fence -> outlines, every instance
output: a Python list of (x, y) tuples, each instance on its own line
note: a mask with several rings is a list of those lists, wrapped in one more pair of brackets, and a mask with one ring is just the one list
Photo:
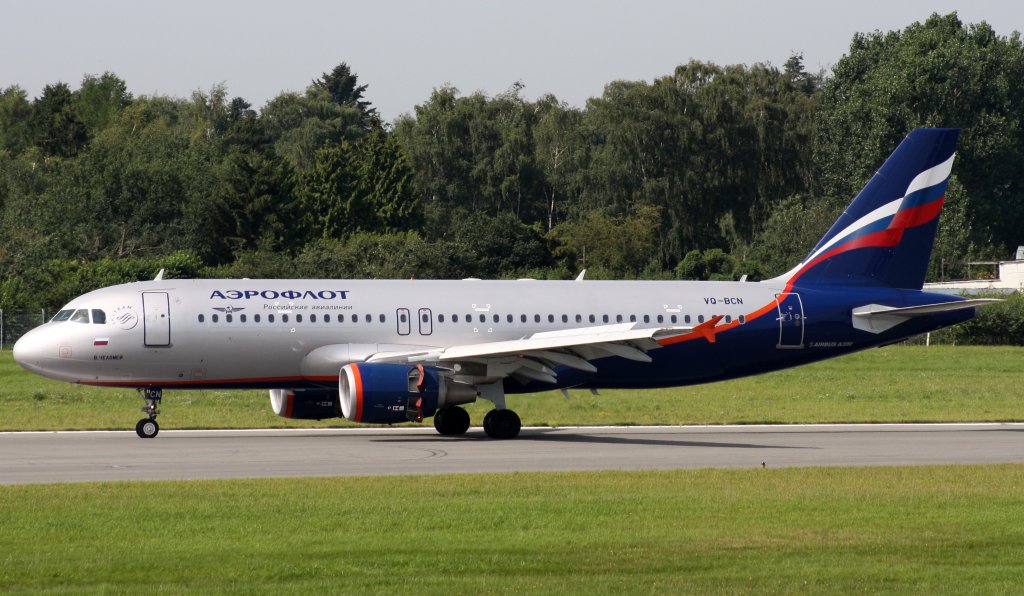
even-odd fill
[(34, 311), (0, 309), (0, 350), (11, 349), (16, 341), (23, 335), (33, 328), (47, 321), (52, 311), (46, 309), (32, 310)]

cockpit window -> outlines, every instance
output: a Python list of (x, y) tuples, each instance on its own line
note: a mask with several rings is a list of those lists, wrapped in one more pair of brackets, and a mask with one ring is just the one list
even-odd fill
[(50, 320), (53, 322), (60, 322), (67, 321), (75, 311), (72, 309), (64, 309), (66, 310), (61, 310)]
[(72, 314), (70, 321), (78, 323), (84, 323), (88, 324), (90, 322), (89, 315), (89, 311), (86, 309), (78, 309)]
[(106, 324), (106, 316), (104, 311), (100, 309), (92, 309), (91, 311), (93, 324)]

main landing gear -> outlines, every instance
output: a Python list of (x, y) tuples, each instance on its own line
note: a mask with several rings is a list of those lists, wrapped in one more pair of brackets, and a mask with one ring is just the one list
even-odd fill
[(470, 416), (466, 410), (458, 406), (451, 406), (439, 409), (434, 417), (434, 425), (439, 434), (446, 436), (459, 436), (465, 434), (470, 426)]
[(521, 419), (514, 411), (507, 409), (495, 409), (488, 412), (485, 416), (483, 422), (483, 426), (486, 434), (493, 439), (511, 439), (517, 437), (521, 429)]
[[(521, 421), (519, 417), (514, 411), (507, 409), (493, 409), (486, 414), (483, 421), (483, 426), (486, 434), (492, 439), (511, 439), (516, 437), (521, 429)], [(434, 425), (439, 434), (446, 436), (460, 436), (466, 433), (470, 426), (470, 417), (466, 410), (458, 406), (451, 406), (440, 409), (434, 416)]]
[(141, 411), (145, 413), (148, 417), (139, 420), (136, 426), (136, 433), (141, 438), (154, 438), (159, 433), (159, 426), (155, 419), (160, 412), (159, 405), (162, 398), (162, 389), (152, 387), (138, 390), (144, 400), (146, 405), (141, 408)]

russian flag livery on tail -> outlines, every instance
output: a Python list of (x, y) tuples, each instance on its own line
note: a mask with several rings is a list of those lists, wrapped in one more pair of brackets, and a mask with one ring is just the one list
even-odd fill
[(472, 423), (463, 405), (483, 398), (495, 405), (482, 420), (483, 432), (493, 438), (517, 437), (522, 423), (505, 396), (547, 390), (668, 387), (698, 384), (769, 372), (887, 344), (967, 320), (987, 301), (921, 292), (954, 159), (957, 129), (922, 129), (911, 131), (802, 262), (784, 275), (763, 282), (639, 281), (575, 281), (389, 280), (171, 280), (163, 278), (103, 288), (74, 299), (51, 320), (19, 339), (13, 357), (24, 368), (49, 378), (90, 385), (137, 388), (146, 404), (135, 432), (142, 438), (154, 438), (164, 389), (245, 388), (270, 390), (271, 409), (281, 417), (304, 419), (343, 417), (356, 422), (386, 424), (432, 419), (440, 435), (462, 435)]

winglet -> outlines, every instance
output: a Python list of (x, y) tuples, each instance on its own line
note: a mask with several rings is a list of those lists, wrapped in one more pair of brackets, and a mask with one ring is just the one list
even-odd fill
[(710, 343), (716, 343), (716, 326), (718, 322), (724, 318), (724, 315), (717, 315), (693, 328), (692, 332), (705, 338)]

